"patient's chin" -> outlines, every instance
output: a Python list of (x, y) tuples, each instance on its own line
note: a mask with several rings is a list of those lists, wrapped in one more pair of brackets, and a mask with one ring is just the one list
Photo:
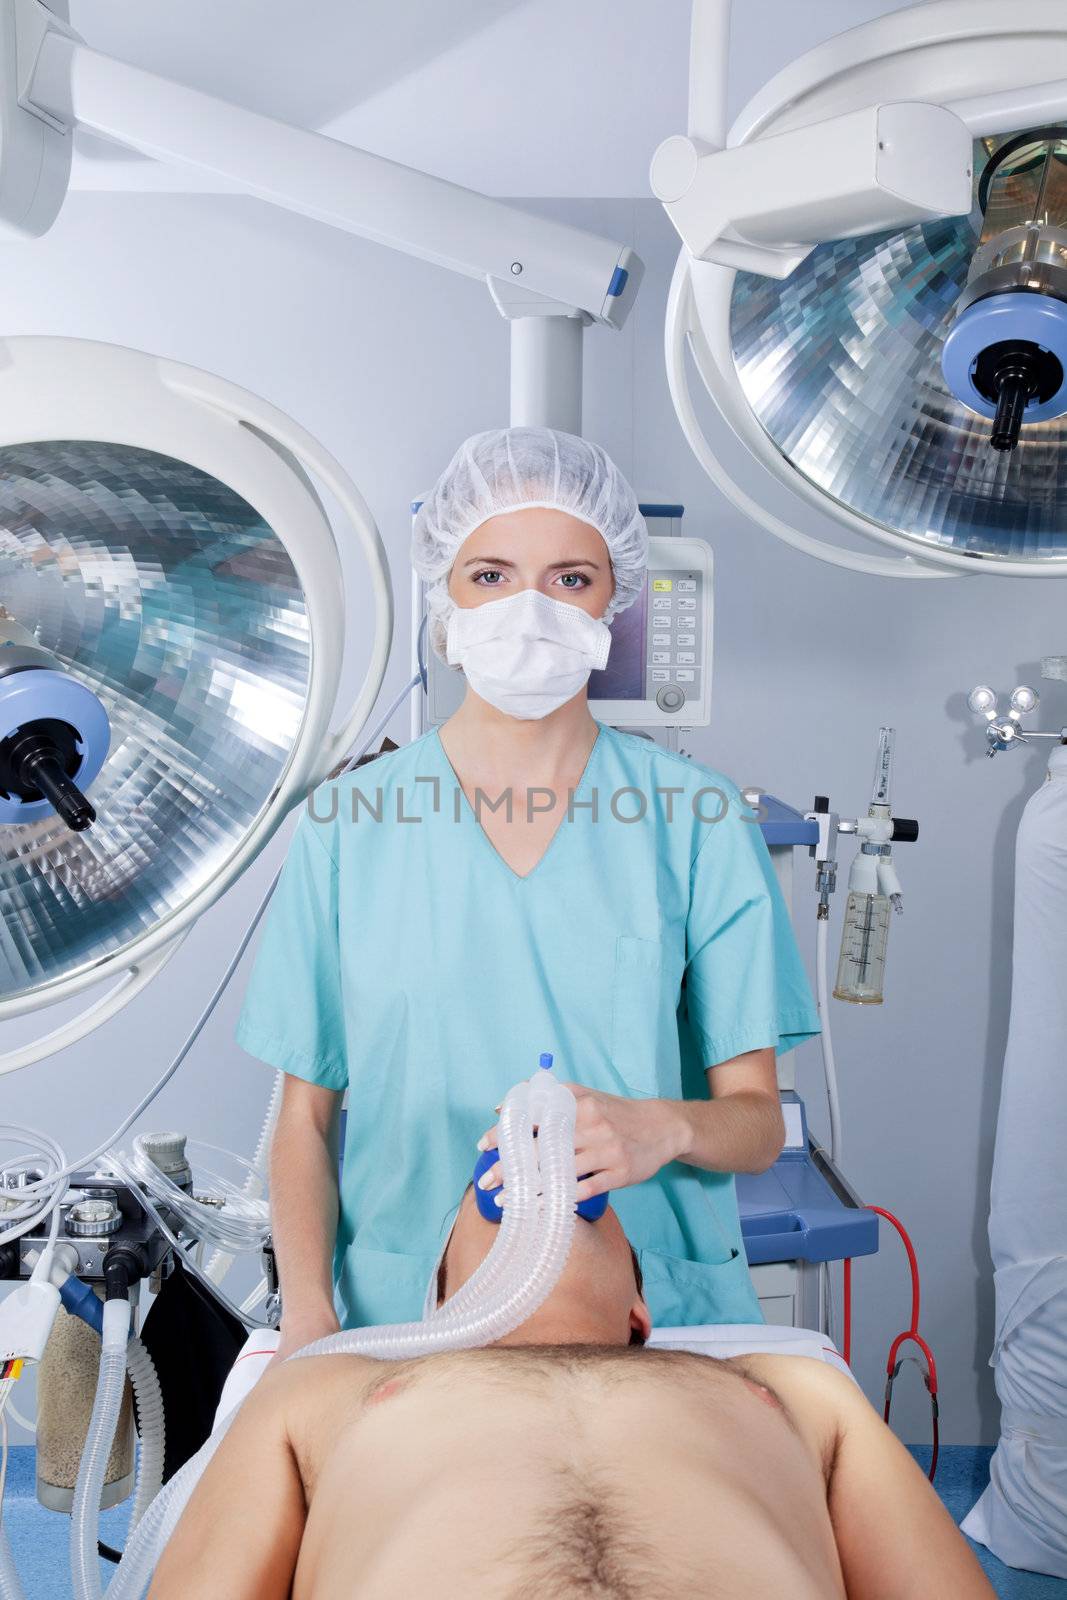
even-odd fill
[(563, 1307), (554, 1307), (550, 1304), (496, 1343), (501, 1346), (514, 1345), (587, 1345), (601, 1347), (627, 1347), (632, 1341), (628, 1318), (610, 1314), (598, 1315), (587, 1307), (572, 1312)]

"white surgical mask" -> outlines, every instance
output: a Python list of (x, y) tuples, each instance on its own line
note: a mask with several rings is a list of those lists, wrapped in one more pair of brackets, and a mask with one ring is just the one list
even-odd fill
[(605, 667), (612, 639), (609, 627), (574, 604), (549, 598), (536, 589), (525, 589), (514, 595), (468, 608), (455, 608), (448, 623), (446, 651), (448, 663), (462, 667), (468, 682), (478, 695), (506, 714), (522, 720), (542, 718), (569, 701), (585, 685), (591, 672)]

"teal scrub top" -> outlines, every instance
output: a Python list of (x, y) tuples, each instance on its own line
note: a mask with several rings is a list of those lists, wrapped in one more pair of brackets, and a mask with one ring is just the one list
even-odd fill
[[(817, 1015), (788, 915), (757, 820), (730, 779), (639, 737), (600, 725), (586, 768), (541, 861), (523, 878), (494, 849), (456, 777), (436, 731), (317, 788), (302, 812), (265, 923), (235, 1036), (244, 1050), (284, 1072), (350, 1095), (334, 1267), (344, 1326), (398, 1322), (421, 1317), (425, 1292), (497, 1102), (550, 1051), (560, 1078), (627, 1097), (709, 1098), (705, 1069), (762, 1046), (781, 1052), (818, 1033)], [(733, 1176), (672, 1163), (642, 1184), (613, 1191), (612, 1203), (638, 1255), (652, 1318), (658, 1326), (763, 1320), (745, 1260)]]

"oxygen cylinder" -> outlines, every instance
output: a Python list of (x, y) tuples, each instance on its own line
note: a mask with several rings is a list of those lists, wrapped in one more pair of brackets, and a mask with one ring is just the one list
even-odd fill
[(990, 1484), (961, 1526), (1008, 1565), (1067, 1579), (1067, 1164), (1063, 1155), (1067, 1116), (1067, 745), (1053, 749), (1046, 781), (1026, 804), (1018, 832), (1015, 863), (1014, 924), (1011, 1012), (998, 1115), (989, 1225), (996, 1300), (994, 1345), (991, 1358), (1001, 1409), (1001, 1433), (990, 1467)]

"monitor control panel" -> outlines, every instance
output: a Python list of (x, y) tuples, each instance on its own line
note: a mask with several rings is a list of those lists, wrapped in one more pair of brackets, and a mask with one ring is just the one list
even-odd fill
[[(681, 507), (642, 506), (650, 532), (648, 565), (643, 593), (610, 623), (612, 643), (607, 666), (589, 677), (590, 712), (600, 721), (622, 728), (648, 729), (705, 727), (710, 722), (713, 633), (713, 560), (711, 548), (702, 540), (678, 535)], [(443, 722), (457, 710), (466, 688), (462, 672), (448, 667), (430, 649), (427, 656), (427, 692), (413, 701), (413, 737)], [(417, 634), (424, 612), (423, 585), (416, 579), (413, 592), (413, 637)]]
[(650, 539), (649, 560), (644, 593), (611, 623), (613, 640), (607, 667), (589, 677), (590, 706), (598, 719), (620, 726), (706, 725), (709, 720), (712, 643), (712, 558), (710, 548), (700, 540), (678, 537)]

